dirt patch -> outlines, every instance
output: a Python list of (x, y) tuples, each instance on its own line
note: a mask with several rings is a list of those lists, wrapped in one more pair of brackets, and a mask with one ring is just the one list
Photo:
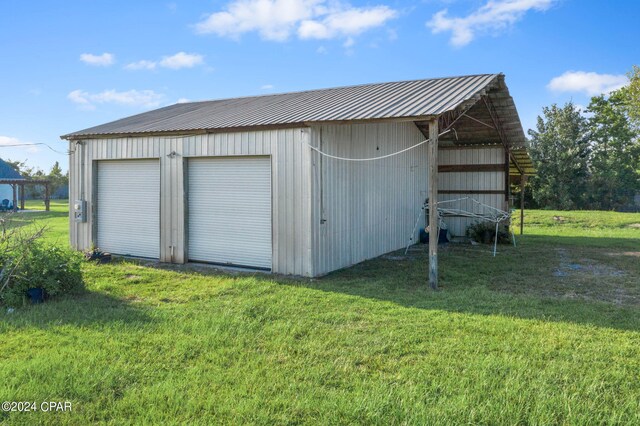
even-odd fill
[(553, 216), (553, 220), (559, 222), (559, 223), (563, 223), (565, 221), (565, 217), (559, 216)]
[(623, 252), (607, 253), (610, 256), (620, 256), (639, 257), (640, 259), (640, 251), (635, 251), (637, 252), (631, 251), (627, 252)]
[(630, 228), (640, 229), (640, 223), (635, 223), (628, 225), (629, 229)]
[[(572, 257), (572, 251), (564, 248), (557, 248), (555, 251), (559, 262), (558, 267), (553, 270), (552, 276), (560, 278), (550, 285), (539, 286), (538, 290), (548, 296), (569, 299), (596, 300), (622, 305), (629, 305), (636, 306), (640, 304), (640, 294), (636, 285), (629, 285), (634, 281), (629, 272), (617, 268), (605, 262), (584, 257), (578, 258)], [(637, 253), (635, 252), (622, 252), (620, 253), (606, 253), (610, 255), (622, 255), (626, 253)]]
[(125, 277), (126, 279), (131, 280), (136, 280), (142, 278), (141, 276), (133, 274), (127, 274)]
[(556, 250), (560, 262), (559, 267), (553, 272), (553, 276), (564, 277), (579, 273), (588, 274), (596, 276), (621, 276), (625, 275), (625, 272), (609, 265), (603, 264), (591, 259), (585, 258), (580, 259), (576, 262), (572, 262), (567, 249), (560, 248)]

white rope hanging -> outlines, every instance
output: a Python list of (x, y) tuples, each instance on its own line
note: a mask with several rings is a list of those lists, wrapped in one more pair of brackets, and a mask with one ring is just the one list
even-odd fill
[[(324, 152), (317, 148), (305, 142), (311, 149), (326, 157), (338, 160), (355, 162), (374, 161), (392, 157), (403, 153), (416, 148), (430, 141), (432, 139), (430, 138), (419, 142), (419, 143), (399, 151), (389, 154), (377, 157), (365, 158), (351, 158), (335, 156)], [(446, 130), (441, 133), (437, 136), (439, 137), (451, 131), (452, 130)]]

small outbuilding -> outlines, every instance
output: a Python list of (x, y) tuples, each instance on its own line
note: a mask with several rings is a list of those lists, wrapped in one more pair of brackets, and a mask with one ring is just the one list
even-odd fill
[[(13, 209), (14, 205), (14, 197), (16, 197), (15, 189), (13, 184), (1, 182), (0, 185), (0, 210), (5, 209)], [(23, 181), (24, 177), (6, 162), (0, 158), (0, 179), (7, 182), (12, 181)]]
[[(172, 263), (199, 262), (259, 268), (282, 274), (317, 276), (405, 247), (432, 186), (443, 200), (468, 196), (500, 209), (509, 209), (510, 176), (524, 176), (532, 171), (522, 126), (502, 73), (364, 85), (261, 96), (176, 104), (62, 136), (70, 145), (71, 245), (81, 251), (94, 245), (111, 253), (150, 258)], [(463, 235), (469, 218), (447, 218), (451, 233)]]

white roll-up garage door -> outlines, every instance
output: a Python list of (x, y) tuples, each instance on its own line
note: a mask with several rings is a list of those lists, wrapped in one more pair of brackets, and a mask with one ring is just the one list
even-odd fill
[(223, 157), (219, 158), (191, 158), (188, 163), (188, 254), (190, 260), (271, 269), (272, 265), (271, 198), (271, 166), (270, 157)]
[(128, 160), (108, 161), (98, 161), (97, 182), (97, 246), (102, 250), (117, 254), (153, 258), (159, 258), (160, 238), (160, 172), (158, 160)]

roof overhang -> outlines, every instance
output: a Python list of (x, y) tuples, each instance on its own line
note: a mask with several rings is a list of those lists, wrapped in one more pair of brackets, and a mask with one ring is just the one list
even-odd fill
[[(445, 112), (439, 116), (439, 132), (448, 131), (439, 138), (439, 146), (456, 148), (491, 146), (503, 146), (510, 156), (510, 175), (535, 175), (535, 170), (528, 152), (528, 145), (515, 104), (504, 81), (504, 75), (500, 74), (494, 81), (468, 101), (459, 105), (455, 108)], [(428, 121), (416, 122), (423, 134), (428, 135)]]

